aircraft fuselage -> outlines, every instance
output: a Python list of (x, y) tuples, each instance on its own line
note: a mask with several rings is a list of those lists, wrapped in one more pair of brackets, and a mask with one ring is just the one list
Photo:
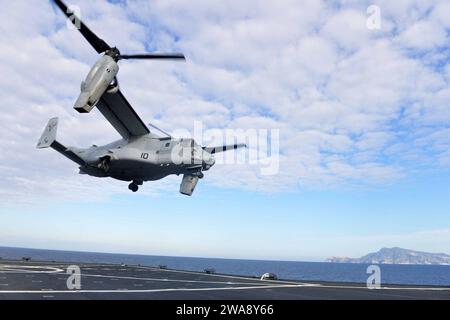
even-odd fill
[(94, 146), (85, 149), (69, 148), (87, 163), (87, 166), (80, 167), (80, 173), (98, 177), (111, 177), (119, 180), (128, 181), (138, 181), (142, 182), (156, 180), (160, 179), (172, 174), (184, 174), (201, 175), (201, 171), (209, 170), (214, 165), (215, 161), (213, 156), (204, 150), (191, 139), (175, 139), (158, 137), (152, 134), (148, 134), (129, 141), (122, 139), (103, 146)]

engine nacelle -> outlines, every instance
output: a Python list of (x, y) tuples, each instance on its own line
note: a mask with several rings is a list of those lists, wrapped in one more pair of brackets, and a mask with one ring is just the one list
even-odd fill
[(114, 93), (118, 91), (118, 84), (114, 88), (110, 88), (112, 83), (116, 83), (118, 82), (114, 80), (119, 70), (118, 64), (109, 55), (103, 55), (90, 71), (85, 81), (82, 82), (81, 87), (81, 92), (75, 104), (74, 108), (81, 113), (89, 113), (98, 102), (102, 96), (106, 91)]

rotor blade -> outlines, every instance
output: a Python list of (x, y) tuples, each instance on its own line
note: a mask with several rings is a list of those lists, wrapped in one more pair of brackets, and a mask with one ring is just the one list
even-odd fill
[(185, 56), (183, 54), (179, 53), (152, 53), (148, 54), (142, 54), (124, 55), (120, 55), (119, 59), (176, 59), (185, 60)]
[(112, 48), (102, 39), (97, 36), (81, 21), (79, 17), (77, 17), (73, 11), (69, 9), (63, 1), (59, 0), (54, 0), (55, 3), (62, 11), (86, 39), (98, 53), (102, 53)]
[(224, 145), (225, 146), (208, 147), (202, 147), (205, 151), (211, 154), (219, 153), (220, 152), (224, 152), (230, 150), (235, 150), (241, 148), (247, 148), (247, 146), (248, 145), (240, 143), (242, 144)]

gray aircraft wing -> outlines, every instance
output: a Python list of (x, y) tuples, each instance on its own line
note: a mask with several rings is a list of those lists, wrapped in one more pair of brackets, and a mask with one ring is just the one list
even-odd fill
[(130, 137), (148, 134), (150, 131), (134, 110), (130, 104), (126, 99), (120, 90), (115, 93), (111, 93), (105, 92), (97, 105), (97, 107), (103, 115), (119, 133), (124, 139), (129, 139)]

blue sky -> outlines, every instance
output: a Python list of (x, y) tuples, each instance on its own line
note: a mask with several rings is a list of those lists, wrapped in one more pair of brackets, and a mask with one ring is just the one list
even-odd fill
[(124, 52), (141, 52), (149, 50), (185, 52), (188, 61), (183, 64), (174, 63), (122, 62), (119, 75), (122, 90), (145, 122), (151, 121), (171, 132), (183, 129), (192, 130), (195, 120), (201, 120), (205, 128), (279, 129), (280, 135), (280, 170), (274, 175), (263, 175), (257, 165), (217, 165), (207, 173), (191, 199), (178, 194), (180, 179), (175, 177), (145, 184), (138, 194), (130, 194), (126, 183), (77, 175), (77, 166), (49, 150), (35, 150), (35, 143), (49, 117), (60, 117), (59, 138), (64, 144), (81, 146), (106, 143), (119, 137), (97, 111), (84, 118), (72, 109), (81, 81), (98, 57), (78, 33), (66, 28), (64, 17), (47, 2), (31, 1), (36, 14), (35, 18), (21, 16), (30, 1), (17, 1), (5, 4), (0, 16), (2, 31), (0, 38), (0, 72), (9, 76), (0, 81), (0, 94), (4, 111), (1, 116), (0, 141), (4, 149), (0, 155), (0, 245), (78, 250), (168, 255), (320, 261), (331, 256), (359, 256), (383, 247), (399, 246), (418, 250), (450, 253), (450, 171), (450, 71), (448, 43), (450, 5), (444, 1), (425, 2), (419, 1), (374, 1), (381, 9), (381, 30), (368, 30), (366, 8), (373, 2), (355, 1), (281, 1), (276, 3), (248, 0), (231, 6), (224, 2), (141, 1), (117, 2), (67, 1), (78, 6), (85, 22), (109, 43), (117, 46)]
[(30, 208), (6, 209), (1, 210), (2, 220), (7, 222), (3, 236), (4, 244), (48, 248), (171, 255), (320, 261), (332, 255), (357, 255), (386, 246), (400, 246), (423, 250), (445, 252), (449, 243), (448, 232), (449, 192), (447, 176), (428, 175), (420, 181), (414, 180), (376, 189), (352, 191), (323, 190), (269, 195), (252, 192), (238, 192), (200, 185), (198, 191), (201, 196), (186, 199), (173, 193), (169, 193), (150, 199), (145, 196), (120, 196), (105, 202), (86, 203), (64, 202)]

